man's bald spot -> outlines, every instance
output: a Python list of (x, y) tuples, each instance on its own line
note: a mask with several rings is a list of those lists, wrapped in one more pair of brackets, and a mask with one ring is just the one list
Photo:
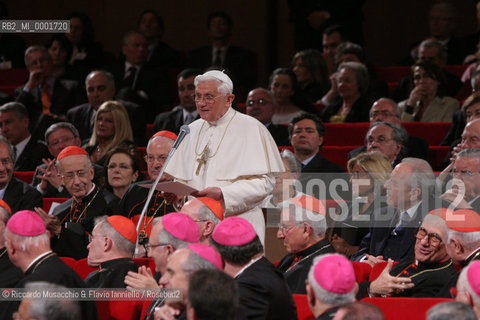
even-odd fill
[(148, 153), (149, 148), (152, 143), (159, 144), (163, 144), (170, 145), (170, 148), (173, 147), (175, 140), (173, 140), (169, 138), (161, 136), (156, 136), (158, 137), (152, 137), (149, 141), (146, 149)]

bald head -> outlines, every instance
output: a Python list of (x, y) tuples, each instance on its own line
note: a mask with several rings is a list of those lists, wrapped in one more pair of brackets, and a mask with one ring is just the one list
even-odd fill
[(480, 119), (475, 119), (471, 121), (466, 125), (462, 134), (462, 140), (461, 145), (462, 149), (472, 148), (479, 149), (480, 149)]
[(246, 102), (246, 110), (247, 114), (255, 118), (264, 124), (270, 123), (276, 108), (273, 96), (270, 91), (263, 88), (256, 88), (249, 92)]
[(377, 122), (381, 121), (390, 123), (399, 124), (400, 122), (400, 116), (398, 112), (399, 110), (396, 102), (388, 98), (382, 98), (376, 101), (375, 101), (371, 108), (370, 113), (370, 123)]
[[(157, 178), (174, 143), (174, 140), (166, 137), (161, 136), (157, 136), (150, 139), (147, 146), (147, 157), (146, 155), (148, 173), (150, 178), (154, 180)], [(171, 176), (165, 173), (160, 181), (168, 180), (172, 180)]]

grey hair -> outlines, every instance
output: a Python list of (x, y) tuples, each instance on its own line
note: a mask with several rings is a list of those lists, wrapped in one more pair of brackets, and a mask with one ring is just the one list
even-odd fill
[(221, 221), (212, 211), (207, 205), (202, 202), (202, 204), (198, 210), (197, 215), (199, 220), (209, 220), (213, 222), (215, 226), (221, 222)]
[(183, 271), (185, 272), (188, 277), (190, 277), (195, 271), (203, 269), (211, 269), (218, 270), (218, 268), (210, 262), (199, 255), (195, 252), (189, 249), (189, 254), (187, 258), (184, 262), (182, 266)]
[[(480, 160), (480, 149), (473, 148), (469, 148), (461, 151), (457, 154), (457, 158), (462, 158), (466, 157), (473, 158), (479, 158)], [(479, 165), (480, 166), (480, 162)], [(478, 168), (480, 169), (480, 167)]]
[(214, 76), (202, 74), (195, 77), (194, 82), (195, 87), (197, 87), (198, 83), (202, 82), (211, 81), (216, 81), (218, 84), (217, 90), (223, 95), (225, 95), (232, 94), (233, 90), (233, 87), (231, 88), (224, 82)]
[(14, 163), (16, 159), (14, 150), (12, 144), (4, 137), (0, 135), (0, 144), (2, 143), (6, 144), (9, 152), (10, 158), (11, 158), (13, 163)]
[(175, 142), (175, 140), (162, 136), (157, 136), (149, 139), (146, 149), (147, 154), (150, 146), (150, 145), (154, 140), (159, 139), (164, 139), (166, 141), (173, 147), (173, 145)]
[(115, 79), (112, 73), (109, 72), (104, 70), (94, 70), (89, 73), (85, 79), (85, 87), (87, 87), (87, 82), (93, 77), (98, 74), (103, 74), (107, 79), (109, 86), (114, 87), (115, 87)]
[[(78, 301), (67, 299), (37, 299), (35, 298), (30, 300), (31, 302), (28, 312), (31, 318), (54, 320), (81, 320), (81, 309)], [(62, 293), (66, 295), (69, 290), (64, 286), (51, 283), (44, 281), (26, 282), (25, 289), (33, 291), (45, 291)]]
[(10, 102), (5, 104), (0, 107), (0, 112), (14, 112), (19, 119), (29, 118), (29, 116), (27, 108), (22, 103), (18, 102)]
[(290, 172), (294, 173), (297, 177), (299, 176), (302, 168), (301, 169), (301, 164), (298, 159), (294, 154), (294, 153), (287, 149), (284, 149), (281, 153), (281, 157), (287, 164), (288, 169), (289, 167)]
[(285, 211), (287, 211), (289, 220), (299, 223), (303, 222), (308, 223), (313, 230), (314, 235), (318, 237), (322, 237), (325, 235), (327, 227), (325, 218), (322, 214), (308, 210), (295, 204), (288, 200), (281, 203), (282, 213), (282, 218)]
[(480, 306), (480, 298), (476, 293), (471, 287), (469, 282), (467, 278), (467, 274), (472, 264), (469, 264), (461, 270), (459, 277), (457, 281), (458, 293), (463, 292), (468, 292), (472, 298), (474, 306)]
[(419, 51), (420, 49), (431, 48), (438, 48), (438, 57), (443, 60), (447, 58), (447, 47), (437, 40), (431, 39), (427, 39), (423, 41), (422, 41), (419, 46)]
[(27, 58), (29, 54), (34, 53), (32, 52), (40, 51), (44, 52), (47, 56), (47, 59), (51, 59), (51, 57), (48, 52), (47, 48), (44, 46), (38, 45), (34, 45), (27, 48), (24, 55), (24, 61), (27, 68), (29, 68), (29, 66), (27, 62)]
[(395, 107), (395, 118), (396, 116), (399, 120), (401, 118), (402, 112), (402, 111), (398, 106), (397, 101), (396, 103), (393, 99), (385, 97), (382, 97), (374, 102), (374, 104), (380, 101), (385, 101), (389, 103), (390, 104)]
[(345, 62), (339, 65), (337, 72), (338, 71), (339, 72), (343, 69), (348, 68), (354, 71), (359, 88), (359, 91), (363, 94), (365, 94), (369, 86), (369, 77), (367, 69), (364, 64), (357, 62), (349, 61), (351, 62)]
[(452, 239), (459, 241), (464, 248), (470, 251), (474, 251), (475, 250), (479, 247), (480, 243), (480, 231), (474, 232), (462, 232), (450, 229), (449, 227), (446, 228), (448, 243), (450, 243)]
[[(93, 165), (89, 156), (90, 155), (83, 155), (86, 157), (88, 164), (88, 165), (90, 169)], [(58, 159), (57, 159), (55, 163), (57, 170), (60, 174), (61, 171), (60, 168), (60, 163)]]
[(366, 142), (368, 138), (368, 137), (373, 129), (378, 126), (383, 125), (391, 128), (393, 132), (393, 140), (398, 144), (396, 145), (401, 144), (401, 149), (398, 156), (402, 157), (406, 152), (406, 146), (408, 139), (408, 134), (404, 128), (392, 123), (381, 121), (377, 122), (371, 123), (370, 127), (367, 132), (365, 138)]
[(48, 139), (50, 135), (54, 132), (59, 129), (64, 129), (70, 131), (74, 136), (76, 138), (80, 136), (78, 131), (76, 127), (72, 124), (68, 122), (59, 122), (53, 124), (49, 127), (48, 128), (45, 133), (45, 141), (48, 145)]
[(50, 239), (46, 230), (42, 235), (36, 236), (21, 236), (13, 233), (6, 227), (4, 231), (5, 238), (9, 238), (16, 248), (20, 248), (23, 252), (30, 252), (31, 249), (35, 249), (45, 247), (50, 247)]
[(448, 320), (452, 319), (473, 320), (477, 320), (477, 317), (472, 307), (464, 303), (456, 301), (449, 301), (434, 305), (433, 307), (428, 310), (426, 320)]
[[(158, 238), (158, 242), (162, 244), (169, 244), (176, 250), (180, 249), (190, 244), (190, 242), (179, 239), (174, 236), (170, 233), (164, 228), (163, 227), (161, 231), (159, 234)], [(156, 223), (162, 219), (164, 217), (160, 217), (159, 220), (155, 219), (153, 223)]]
[(421, 188), (422, 192), (422, 195), (429, 195), (434, 194), (435, 190), (435, 177), (432, 168), (428, 162), (424, 160), (419, 158), (408, 157), (403, 159), (402, 159), (401, 163), (408, 164), (412, 170), (412, 179), (417, 183), (417, 187)]
[(323, 254), (316, 257), (313, 261), (310, 268), (307, 279), (308, 284), (312, 286), (316, 299), (324, 303), (332, 306), (336, 306), (354, 302), (355, 300), (355, 287), (349, 292), (345, 294), (338, 294), (329, 292), (324, 289), (319, 285), (315, 279), (314, 273), (315, 265), (325, 257), (334, 256), (344, 256), (337, 254)]
[(102, 234), (109, 237), (115, 245), (118, 250), (130, 257), (133, 257), (135, 250), (135, 243), (133, 243), (127, 239), (122, 235), (112, 226), (108, 220), (107, 221), (108, 216), (101, 216), (96, 218), (95, 219), (95, 227), (98, 227)]

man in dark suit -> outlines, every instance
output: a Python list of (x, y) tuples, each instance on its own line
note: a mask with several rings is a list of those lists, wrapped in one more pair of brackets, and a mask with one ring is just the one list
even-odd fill
[(263, 247), (252, 225), (245, 219), (238, 217), (230, 217), (218, 224), (211, 236), (211, 242), (221, 255), (225, 263), (224, 271), (236, 280), (238, 285), (240, 300), (239, 318), (258, 319), (297, 319), (296, 308), (287, 284), (282, 273), (273, 266), (263, 255)]
[(414, 254), (415, 235), (416, 229), (420, 226), (424, 216), (433, 208), (437, 201), (430, 196), (434, 194), (435, 186), (435, 181), (432, 169), (426, 161), (416, 158), (406, 158), (395, 167), (385, 185), (387, 193), (386, 198), (387, 204), (391, 207), (385, 207), (375, 211), (371, 225), (370, 231), (362, 240), (358, 252), (351, 256), (351, 260), (367, 262), (373, 266), (376, 263), (390, 258), (397, 261)]
[(41, 194), (32, 187), (24, 182), (19, 180), (13, 176), (14, 160), (14, 153), (13, 148), (7, 139), (0, 135), (0, 196), (11, 208), (14, 213), (20, 210), (32, 210), (36, 207), (43, 207), (43, 200)]
[(8, 255), (6, 246), (5, 245), (4, 231), (8, 221), (12, 214), (10, 206), (4, 201), (0, 199), (0, 288), (11, 288), (15, 286), (23, 277), (23, 272), (17, 267), (13, 264)]
[[(67, 113), (67, 121), (73, 124), (79, 132), (82, 141), (88, 139), (92, 136), (96, 112), (101, 105), (107, 101), (114, 100), (116, 90), (115, 87), (115, 80), (112, 74), (108, 72), (100, 70), (90, 72), (86, 78), (85, 83), (88, 103), (82, 104), (70, 109)], [(140, 146), (145, 144), (145, 128), (146, 122), (144, 109), (135, 103), (119, 100), (125, 107), (128, 113), (134, 136), (135, 143)]]
[(257, 75), (257, 61), (254, 53), (246, 49), (235, 46), (229, 44), (233, 23), (231, 17), (226, 13), (222, 11), (210, 13), (207, 19), (207, 24), (208, 34), (212, 42), (212, 45), (201, 47), (190, 52), (189, 57), (189, 66), (203, 69), (211, 67), (216, 67), (220, 69), (227, 68), (232, 74), (232, 81), (236, 84), (235, 95), (241, 99), (245, 99), (247, 90), (255, 86)]
[[(85, 284), (79, 275), (69, 267), (51, 250), (49, 236), (43, 220), (37, 213), (27, 210), (16, 212), (8, 221), (5, 236), (5, 240), (8, 254), (12, 262), (24, 272), (25, 276), (21, 281), (16, 284), (16, 288), (24, 288), (27, 283), (35, 281), (46, 281), (51, 283), (60, 284), (70, 288), (85, 288)], [(10, 319), (13, 312), (17, 310), (20, 301), (9, 301), (0, 307), (0, 319)], [(97, 319), (97, 314), (96, 306), (94, 302), (85, 302), (82, 308), (82, 319)]]
[[(376, 122), (385, 122), (393, 124), (400, 128), (401, 132), (397, 130), (393, 129), (394, 133), (393, 138), (402, 144), (402, 148), (394, 160), (394, 163), (399, 163), (403, 157), (414, 157), (423, 159), (427, 161), (429, 160), (428, 143), (425, 139), (417, 137), (409, 136), (401, 126), (400, 111), (397, 104), (392, 100), (388, 98), (382, 98), (374, 102), (370, 110), (370, 123), (372, 124)], [(363, 152), (369, 150), (368, 145), (349, 151), (348, 158), (350, 159)], [(366, 141), (368, 141), (368, 132), (366, 136)], [(405, 135), (402, 140), (398, 138)], [(381, 145), (378, 150), (382, 151)], [(406, 142), (402, 142), (403, 139), (406, 139)], [(373, 143), (370, 148), (374, 147)]]
[(262, 88), (256, 88), (249, 92), (246, 102), (246, 113), (263, 123), (267, 128), (278, 146), (289, 146), (290, 144), (288, 132), (288, 127), (281, 125), (276, 125), (271, 122), (272, 117), (276, 110), (276, 104), (270, 91)]
[(138, 31), (130, 31), (123, 38), (122, 52), (125, 58), (113, 68), (112, 72), (115, 78), (115, 86), (117, 90), (117, 98), (138, 104), (144, 108), (147, 119), (152, 119), (161, 111), (168, 111), (173, 101), (173, 96), (170, 91), (170, 87), (166, 75), (157, 67), (147, 64), (148, 53), (147, 44), (147, 40), (144, 34)]
[(115, 199), (113, 195), (101, 189), (92, 182), (94, 171), (87, 152), (82, 148), (74, 146), (70, 146), (63, 149), (57, 157), (57, 164), (58, 172), (62, 179), (63, 184), (72, 197), (56, 207), (51, 215), (47, 215), (42, 209), (38, 208), (36, 211), (43, 215), (52, 236), (52, 246), (54, 251), (60, 256), (72, 257), (78, 260), (87, 257), (88, 234), (91, 234), (94, 226), (94, 218), (103, 215), (110, 215), (115, 208), (111, 208), (111, 202)]
[(333, 319), (338, 307), (345, 304), (355, 302), (354, 296), (356, 287), (355, 284), (355, 273), (351, 263), (345, 257), (338, 254), (323, 254), (316, 257), (311, 268), (309, 268), (308, 277), (306, 284), (306, 288), (309, 306), (316, 319)]
[(25, 53), (25, 63), (30, 73), (29, 78), (26, 84), (16, 90), (16, 101), (21, 102), (28, 109), (32, 132), (38, 136), (42, 136), (48, 126), (59, 119), (62, 119), (70, 108), (86, 100), (80, 89), (77, 81), (54, 78), (52, 71), (52, 60), (46, 48), (42, 46), (30, 46)]
[[(53, 159), (45, 159), (45, 162), (39, 166), (35, 172), (32, 184), (44, 197), (59, 198), (70, 198), (71, 196), (63, 185), (61, 178), (59, 177), (55, 163), (56, 158), (63, 149), (69, 146), (74, 146), (81, 147), (81, 142), (79, 133), (73, 124), (66, 122), (57, 122), (49, 127), (45, 133), (45, 139), (50, 153)], [(94, 163), (93, 162), (94, 172), (94, 182), (100, 185), (100, 181), (103, 176), (103, 167)]]
[(428, 213), (417, 232), (414, 235), (414, 255), (405, 257), (399, 261), (400, 262), (393, 267), (393, 261), (389, 260), (388, 264), (378, 278), (371, 282), (366, 281), (360, 284), (357, 299), (361, 299), (367, 296), (367, 290), (369, 296), (420, 297), (434, 297), (444, 285), (446, 279), (447, 279), (455, 274), (455, 268), (452, 261), (447, 253), (446, 245), (442, 238), (444, 224), (441, 217)]
[(50, 156), (48, 149), (44, 143), (35, 139), (30, 133), (29, 128), (29, 122), (28, 111), (21, 103), (15, 102), (11, 102), (0, 107), (0, 129), (1, 135), (7, 139), (13, 145), (15, 157), (14, 171), (34, 171), (38, 165), (42, 164), (42, 159), (47, 158)]
[(277, 233), (277, 238), (282, 240), (288, 254), (278, 263), (277, 268), (282, 271), (292, 294), (306, 294), (305, 283), (306, 279), (314, 258), (322, 254), (335, 252), (330, 242), (326, 239), (325, 234), (327, 228), (325, 216), (326, 213), (319, 200), (313, 197), (304, 195), (296, 197), (287, 202), (288, 206), (285, 206), (280, 216), (280, 224)]
[(153, 133), (163, 130), (171, 131), (178, 135), (181, 126), (185, 124), (187, 125), (199, 118), (198, 112), (196, 108), (195, 102), (193, 97), (195, 92), (194, 78), (202, 72), (198, 69), (185, 69), (177, 75), (177, 88), (180, 104), (171, 111), (161, 113), (157, 115), (154, 121)]

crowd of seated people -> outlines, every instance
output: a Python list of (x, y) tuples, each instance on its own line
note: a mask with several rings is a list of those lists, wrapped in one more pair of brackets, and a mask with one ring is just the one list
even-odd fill
[[(382, 319), (381, 310), (354, 300), (421, 297), (453, 299), (455, 286), (459, 306), (480, 316), (480, 270), (478, 264), (480, 221), (480, 139), (479, 98), (475, 72), (467, 95), (456, 78), (444, 69), (449, 64), (461, 64), (467, 52), (460, 39), (430, 23), (431, 36), (415, 47), (409, 77), (400, 81), (397, 92), (390, 96), (385, 81), (377, 77), (361, 46), (350, 42), (340, 26), (325, 29), (323, 51), (308, 48), (293, 55), (291, 68), (276, 67), (263, 87), (256, 86), (256, 57), (251, 51), (229, 44), (233, 22), (225, 12), (214, 12), (206, 20), (211, 45), (191, 51), (186, 62), (177, 51), (162, 41), (164, 26), (161, 17), (153, 10), (144, 10), (138, 20), (138, 29), (127, 32), (122, 39), (122, 58), (113, 64), (95, 39), (91, 20), (83, 13), (71, 13), (71, 33), (52, 37), (45, 45), (35, 44), (22, 52), (29, 75), (12, 100), (0, 106), (0, 256), (0, 282), (5, 286), (31, 288), (36, 281), (49, 282), (51, 291), (74, 287), (107, 288), (180, 288), (182, 300), (154, 299), (131, 319), (218, 318), (296, 319), (303, 310), (297, 299), (307, 299), (312, 319), (341, 319), (349, 313), (369, 312)], [(226, 173), (207, 160), (215, 156), (221, 144), (234, 141), (226, 134), (234, 117), (253, 121), (271, 162), (251, 174), (213, 180), (200, 169)], [(191, 137), (195, 150), (193, 174), (180, 179), (166, 172), (159, 176), (183, 124), (197, 129), (219, 146), (196, 151), (201, 135)], [(432, 146), (422, 135), (409, 136), (407, 122), (451, 122), (453, 126), (441, 145), (450, 152), (442, 169), (431, 161)], [(364, 145), (350, 145), (342, 151), (342, 161), (330, 161), (326, 132), (335, 125), (365, 122)], [(274, 215), (280, 216), (275, 239), (266, 241), (258, 225), (227, 210), (251, 210), (262, 206), (267, 224)], [(97, 319), (94, 304), (84, 303), (57, 306), (70, 310), (71, 319)], [(85, 260), (94, 271), (83, 279), (67, 268), (57, 256)], [(201, 180), (208, 188), (193, 187), (188, 198), (172, 196), (173, 181)], [(9, 317), (16, 311), (34, 316), (31, 305), (1, 301), (0, 318)], [(253, 191), (246, 181), (264, 183), (250, 205), (239, 195)], [(276, 264), (266, 258), (269, 245), (287, 252)], [(201, 82), (218, 81), (218, 97), (199, 90)], [(431, 8), (430, 19), (437, 20), (452, 7), (440, 4)], [(210, 122), (206, 115), (223, 102), (228, 111)], [(15, 177), (16, 172), (36, 172), (28, 183)], [(208, 78), (207, 68), (225, 70), (220, 78)], [(145, 258), (156, 264), (154, 269), (138, 264), (134, 258)], [(369, 270), (370, 278), (360, 279), (356, 272), (360, 265)], [(246, 153), (249, 147), (238, 141), (228, 146)], [(41, 198), (60, 202), (47, 211)], [(220, 180), (232, 183), (219, 189), (212, 181)], [(228, 90), (230, 72), (236, 99)], [(155, 179), (164, 185), (149, 193)], [(282, 168), (279, 172), (268, 171), (272, 162)], [(234, 199), (227, 191), (241, 189)], [(222, 287), (211, 286), (211, 281), (222, 281)], [(343, 139), (349, 140), (350, 131), (346, 127)]]

